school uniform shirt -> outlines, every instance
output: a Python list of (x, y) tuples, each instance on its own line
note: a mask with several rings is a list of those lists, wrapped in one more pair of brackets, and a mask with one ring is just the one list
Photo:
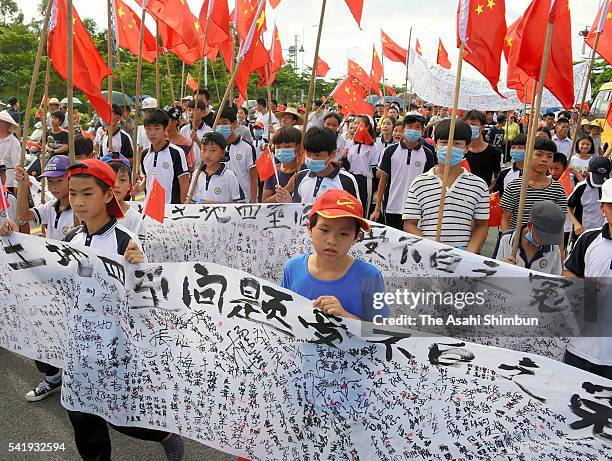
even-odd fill
[[(534, 189), (529, 184), (526, 196), (523, 216), (522, 225), (526, 225), (529, 220), (531, 210), (534, 204), (543, 200), (549, 200), (559, 205), (565, 214), (567, 211), (567, 199), (563, 187), (555, 180), (551, 178), (551, 183), (546, 187), (542, 189)], [(521, 179), (515, 179), (508, 184), (500, 201), (500, 205), (503, 210), (511, 211), (511, 219), (510, 224), (511, 228), (516, 228), (516, 222), (520, 198)]]
[[(63, 240), (69, 242), (97, 249), (110, 254), (124, 255), (128, 245), (132, 239), (142, 251), (142, 246), (137, 236), (118, 223), (115, 218), (111, 218), (108, 223), (97, 231), (91, 234), (88, 231), (85, 223), (73, 229), (67, 234)], [(147, 262), (146, 254), (144, 262)]]
[(269, 124), (270, 124), (274, 125), (279, 123), (279, 122), (277, 118), (274, 114), (271, 114), (271, 120), (270, 117), (270, 113), (268, 112), (264, 114), (261, 114), (257, 117), (256, 122), (260, 122), (264, 124), (263, 133), (263, 137), (267, 139), (269, 139)]
[(368, 178), (373, 178), (373, 169), (378, 165), (378, 149), (374, 144), (370, 145), (358, 143), (352, 143), (348, 150), (347, 159), (350, 164), (349, 172), (354, 175), (364, 176)]
[(151, 143), (146, 135), (146, 133), (144, 125), (139, 125), (137, 129), (137, 145), (143, 149), (150, 147)]
[(168, 142), (165, 145), (158, 153), (153, 148), (153, 146), (143, 151), (141, 161), (141, 170), (146, 177), (146, 192), (151, 190), (154, 177), (156, 177), (165, 190), (166, 203), (180, 203), (180, 191), (179, 178), (184, 175), (189, 174), (184, 151), (180, 148)]
[[(565, 263), (565, 268), (581, 278), (594, 278), (602, 281), (600, 292), (607, 288), (609, 297), (612, 287), (608, 281), (612, 280), (612, 239), (609, 226), (606, 222), (601, 228), (587, 231), (580, 235)], [(609, 335), (609, 329), (611, 312), (609, 302), (606, 313), (607, 319), (602, 319), (601, 325), (605, 325), (603, 333), (608, 336), (575, 337), (567, 347), (568, 351), (597, 365), (612, 366), (612, 339)]]
[(386, 148), (396, 143), (392, 137), (388, 142), (384, 140), (382, 135), (378, 137), (377, 137), (375, 141), (375, 145), (377, 149), (378, 153), (378, 156), (379, 160), (380, 160)]
[[(462, 172), (447, 191), (444, 205), (441, 238), (442, 243), (459, 248), (466, 248), (471, 238), (473, 220), (488, 220), (490, 200), (487, 185), (482, 179), (462, 168)], [(418, 226), (425, 238), (434, 239), (436, 234), (438, 211), (442, 186), (442, 180), (434, 173), (435, 167), (416, 177), (409, 188), (403, 215), (403, 220), (420, 220)]]
[(605, 218), (601, 212), (600, 204), (601, 194), (601, 188), (591, 186), (590, 178), (578, 183), (568, 198), (568, 207), (572, 208), (576, 218), (582, 225), (584, 230), (600, 228), (605, 223)]
[(343, 150), (349, 147), (351, 143), (352, 145), (352, 140), (347, 140), (345, 136), (341, 135), (337, 135), (336, 140), (336, 151), (335, 160), (336, 162), (340, 162), (342, 160), (343, 156)]
[[(201, 163), (201, 150), (199, 145), (194, 141), (192, 146), (195, 162), (195, 168), (198, 168)], [(212, 131), (212, 129), (202, 120), (201, 125), (197, 128), (196, 133), (198, 140), (201, 140), (205, 133)], [(180, 129), (180, 134), (187, 139), (192, 140), (192, 132), (193, 128), (191, 122)]]
[[(516, 266), (522, 267), (540, 272), (556, 275), (561, 275), (562, 267), (560, 249), (558, 245), (547, 245), (543, 246), (536, 252), (531, 261), (527, 261), (527, 257), (521, 241), (519, 245), (516, 257), (517, 262)], [(505, 233), (500, 237), (491, 258), (502, 261), (511, 256), (516, 232), (512, 230)], [(523, 232), (525, 232), (526, 226), (522, 226)]]
[(296, 175), (296, 180), (293, 192), (293, 199), (294, 203), (312, 204), (316, 201), (317, 197), (321, 195), (326, 191), (332, 189), (336, 189), (345, 190), (360, 200), (357, 183), (353, 175), (343, 170), (336, 166), (327, 176), (319, 176), (306, 169), (299, 171)]
[(500, 171), (499, 175), (494, 188), (493, 192), (499, 192), (500, 197), (502, 196), (507, 186), (515, 179), (522, 177), (522, 171), (516, 164), (516, 162), (513, 162), (511, 167), (505, 168)]
[(465, 155), (465, 157), (470, 167), (471, 172), (485, 181), (489, 186), (493, 179), (493, 177), (499, 173), (501, 168), (502, 153), (500, 149), (489, 144), (482, 152), (473, 152), (469, 150)]
[(321, 296), (335, 296), (346, 311), (365, 321), (371, 321), (376, 316), (388, 317), (390, 313), (389, 308), (385, 305), (380, 309), (374, 308), (374, 293), (385, 293), (384, 280), (381, 271), (373, 265), (359, 259), (355, 259), (349, 269), (341, 278), (334, 280), (320, 280), (311, 275), (308, 269), (308, 262), (309, 254), (304, 254), (289, 259), (284, 268), (281, 286), (309, 299), (314, 300)]
[(135, 234), (140, 225), (143, 219), (143, 215), (134, 208), (130, 206), (124, 214), (123, 218), (120, 219), (119, 222), (122, 226), (131, 232)]
[[(223, 163), (221, 163), (218, 169), (212, 175), (208, 175), (204, 169), (198, 179), (192, 198), (195, 203), (216, 202), (222, 203), (245, 202), (245, 197), (234, 172)], [(195, 176), (192, 185), (195, 180)]]
[(20, 163), (21, 145), (18, 139), (13, 134), (9, 133), (7, 137), (0, 139), (0, 164), (6, 165), (6, 182), (5, 186), (10, 187), (16, 187), (15, 178), (15, 167)]
[(566, 137), (562, 140), (558, 138), (556, 134), (555, 133), (552, 137), (552, 141), (556, 144), (557, 148), (557, 151), (563, 153), (568, 158), (571, 150), (572, 142), (572, 138)]
[(74, 216), (70, 205), (60, 212), (60, 200), (56, 199), (40, 205), (32, 209), (35, 216), (34, 222), (36, 226), (46, 225), (46, 238), (58, 240), (62, 240), (74, 226)]
[(434, 167), (435, 163), (435, 158), (433, 152), (427, 147), (420, 144), (414, 149), (409, 149), (403, 140), (401, 142), (390, 146), (384, 151), (378, 167), (387, 177), (387, 185), (383, 199), (385, 204), (385, 212), (392, 214), (402, 214), (404, 210), (406, 198), (409, 189), (415, 177)]
[[(112, 147), (114, 152), (118, 152), (130, 160), (133, 156), (133, 146), (132, 141), (129, 135), (123, 130), (118, 130), (112, 137)], [(105, 155), (109, 153), (108, 146), (108, 134), (105, 134), (101, 141), (101, 145), (102, 155)]]
[(251, 144), (238, 137), (234, 142), (228, 145), (226, 149), (229, 159), (225, 162), (228, 168), (236, 175), (239, 184), (243, 191), (246, 202), (250, 202), (251, 183), (250, 170), (255, 167), (255, 162), (257, 159), (255, 147)]

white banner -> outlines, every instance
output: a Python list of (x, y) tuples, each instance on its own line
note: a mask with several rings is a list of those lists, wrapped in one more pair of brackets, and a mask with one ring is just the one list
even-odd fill
[[(421, 99), (428, 102), (446, 107), (452, 107), (455, 89), (456, 73), (427, 61), (410, 48), (409, 79), (412, 85), (412, 90)], [(515, 90), (507, 88), (504, 81), (500, 81), (498, 88), (501, 94), (507, 98), (506, 100), (493, 91), (488, 81), (481, 79), (475, 79), (462, 76), (459, 100), (459, 109), (464, 110), (476, 109), (483, 111), (513, 110), (523, 108), (524, 104), (518, 99)], [(588, 80), (588, 94), (590, 94), (590, 81), (586, 78), (588, 70), (588, 62), (573, 65), (575, 102), (581, 102), (584, 82)], [(561, 103), (545, 88), (542, 99), (542, 107), (562, 107)]]
[[(572, 281), (513, 266), (456, 249), (385, 226), (373, 223), (372, 231), (364, 236), (350, 251), (353, 255), (373, 264), (383, 272), (387, 290), (434, 291), (458, 291), (457, 283), (462, 283), (462, 291), (486, 292), (486, 306), (472, 313), (515, 314), (525, 317), (538, 315), (543, 330), (517, 334), (507, 330), (493, 329), (485, 338), (482, 327), (456, 334), (456, 330), (436, 330), (436, 334), (457, 336), (480, 343), (524, 351), (561, 359), (568, 340), (559, 328), (560, 307), (569, 312), (578, 310), (584, 305), (580, 287), (575, 287)], [(290, 257), (312, 251), (306, 225), (310, 207), (299, 204), (249, 204), (239, 205), (167, 205), (164, 225), (148, 219), (145, 223), (145, 252), (151, 262), (211, 261), (248, 272), (273, 283), (280, 283), (284, 265)], [(416, 308), (419, 314), (440, 314), (440, 306), (421, 303)], [(408, 314), (408, 309), (401, 306), (391, 306), (395, 315)], [(143, 204), (132, 204), (138, 208)]]
[(24, 235), (1, 239), (3, 251), (0, 261), (0, 345), (33, 358), (45, 359), (47, 348), (56, 352), (55, 364), (64, 368), (62, 403), (68, 409), (95, 413), (116, 424), (173, 431), (218, 449), (255, 460), (305, 459), (350, 460), (517, 458), (572, 460), (609, 458), (610, 381), (547, 358), (443, 338), (419, 338), (408, 334), (364, 336), (357, 321), (328, 317), (312, 307), (311, 302), (258, 277), (209, 262), (126, 264), (122, 257), (99, 254), (90, 249)]

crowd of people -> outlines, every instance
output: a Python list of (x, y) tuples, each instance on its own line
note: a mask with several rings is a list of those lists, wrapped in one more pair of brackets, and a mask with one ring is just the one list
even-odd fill
[[(46, 238), (71, 241), (125, 256), (129, 264), (147, 261), (137, 236), (142, 217), (127, 201), (151, 191), (155, 180), (164, 188), (166, 203), (301, 203), (311, 205), (309, 227), (314, 253), (295, 257), (287, 261), (281, 285), (305, 296), (325, 313), (371, 321), (373, 308), (355, 287), (364, 279), (374, 280), (367, 294), (385, 290), (380, 269), (349, 256), (349, 250), (370, 228), (370, 220), (429, 239), (436, 238), (440, 199), (444, 185), (444, 164), (449, 164), (440, 234), (441, 243), (479, 255), (491, 234), (497, 243), (492, 258), (545, 273), (575, 277), (610, 277), (612, 246), (612, 147), (601, 143), (602, 126), (587, 119), (577, 120), (576, 112), (546, 113), (538, 117), (525, 204), (520, 201), (530, 113), (480, 111), (476, 109), (460, 112), (450, 146), (451, 111), (447, 108), (412, 100), (405, 109), (400, 103), (376, 104), (374, 116), (360, 114), (344, 116), (323, 97), (315, 102), (306, 121), (303, 108), (258, 98), (255, 115), (234, 103), (214, 110), (208, 90), (202, 89), (162, 109), (153, 97), (141, 102), (142, 121), (133, 119), (130, 109), (113, 103), (111, 124), (95, 121), (84, 129), (78, 123), (74, 149), (76, 163), (71, 164), (68, 154), (67, 112), (51, 97), (49, 114), (36, 113), (48, 123), (47, 161), (43, 171), (20, 166), (20, 139), (13, 134), (20, 124), (18, 102), (0, 114), (0, 178), (7, 187), (2, 235), (41, 225)], [(110, 441), (105, 420), (94, 415), (69, 411), (78, 449), (83, 459), (110, 459)], [(566, 351), (565, 362), (612, 379), (612, 345), (609, 338), (575, 338)], [(162, 443), (169, 460), (182, 459), (184, 446), (177, 435), (152, 430), (112, 426), (125, 434)], [(24, 397), (31, 402), (41, 400), (61, 387), (61, 370), (37, 361), (45, 379)], [(277, 175), (260, 181), (256, 163), (267, 149), (273, 153)], [(43, 180), (55, 199), (37, 204), (31, 195), (32, 185)], [(491, 194), (500, 195), (501, 224), (490, 234)], [(574, 142), (569, 135), (578, 124), (579, 138)], [(511, 251), (515, 240), (519, 239), (517, 255)]]

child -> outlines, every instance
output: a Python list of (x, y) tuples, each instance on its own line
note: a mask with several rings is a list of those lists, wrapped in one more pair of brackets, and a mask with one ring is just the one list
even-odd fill
[(450, 155), (448, 187), (444, 204), (441, 237), (441, 242), (477, 254), (487, 237), (490, 199), (487, 185), (482, 179), (462, 168), (461, 164), (468, 146), (472, 139), (472, 132), (469, 125), (459, 120), (456, 123), (454, 145), (448, 147), (448, 140), (451, 120), (445, 119), (437, 124), (434, 130), (436, 148), (439, 164), (425, 173), (418, 175), (413, 181), (408, 191), (403, 217), (404, 223), (404, 231), (431, 239), (435, 238), (437, 225), (438, 213), (446, 156)]
[(140, 213), (126, 203), (124, 199), (129, 198), (131, 187), (131, 168), (129, 160), (119, 154), (114, 154), (105, 156), (100, 159), (110, 165), (115, 173), (116, 179), (114, 187), (114, 192), (123, 214), (120, 224), (134, 234), (141, 224), (143, 217)]
[(189, 173), (193, 172), (195, 161), (194, 153), (192, 147), (193, 143), (192, 140), (187, 138), (180, 134), (179, 129), (179, 124), (181, 119), (182, 113), (180, 108), (174, 106), (166, 109), (166, 113), (168, 114), (169, 120), (167, 132), (167, 138), (170, 143), (182, 149), (185, 155)]
[[(568, 168), (568, 162), (567, 157), (558, 151), (553, 158), (553, 163), (550, 169), (551, 177), (558, 182)], [(566, 214), (566, 217), (564, 227), (564, 248), (567, 248), (573, 227), (569, 214)], [(569, 173), (571, 188), (569, 191), (564, 188), (565, 193), (567, 198), (569, 196), (577, 180), (573, 174)]]
[(16, 215), (17, 201), (15, 195), (11, 191), (6, 188), (6, 167), (4, 164), (0, 164), (0, 183), (6, 190), (6, 194), (4, 189), (0, 191), (4, 196), (4, 200), (8, 207), (8, 209), (4, 209), (4, 204), (0, 205), (0, 218), (4, 219), (7, 218), (12, 221), (16, 221)]
[(342, 159), (343, 153), (347, 143), (346, 138), (340, 135), (340, 127), (342, 123), (342, 117), (338, 113), (334, 112), (330, 112), (325, 116), (324, 121), (324, 127), (329, 129), (335, 134), (336, 138), (336, 155), (334, 161), (340, 165)]
[(263, 128), (264, 126), (262, 122), (255, 122), (252, 124), (253, 134), (253, 145), (256, 150), (256, 155), (257, 159), (260, 157), (266, 144), (268, 143), (268, 140), (263, 138)]
[[(131, 138), (124, 130), (120, 128), (120, 123), (123, 117), (123, 110), (118, 104), (112, 104), (112, 114), (111, 123), (108, 131), (111, 131), (111, 142), (112, 152), (117, 152), (130, 159), (133, 157), (133, 152), (134, 152)], [(108, 139), (108, 133), (101, 139), (101, 151), (102, 155), (107, 155), (109, 152)]]
[[(550, 200), (558, 204), (565, 214), (567, 207), (567, 202), (564, 189), (557, 181), (547, 176), (548, 171), (552, 165), (552, 161), (557, 148), (554, 142), (544, 137), (535, 137), (533, 156), (531, 162), (531, 170), (529, 174), (529, 184), (525, 201), (523, 217), (521, 225), (527, 224), (533, 205), (541, 200)], [(521, 183), (522, 179), (517, 178), (508, 184), (501, 199), (500, 205), (503, 211), (501, 225), (503, 233), (516, 228), (516, 223), (520, 197)]]
[(527, 225), (522, 227), (520, 234), (520, 241), (516, 259), (511, 256), (516, 231), (511, 230), (501, 236), (493, 253), (492, 258), (537, 271), (555, 275), (561, 275), (562, 269), (561, 254), (559, 248), (563, 238), (563, 230), (565, 215), (558, 205), (548, 200), (543, 200), (534, 205)]
[(211, 131), (211, 127), (205, 123), (205, 115), (209, 109), (205, 103), (201, 101), (193, 100), (189, 102), (188, 110), (191, 114), (190, 117), (190, 122), (182, 127), (180, 131), (181, 136), (192, 141), (192, 145), (195, 161), (194, 170), (199, 167), (201, 160), (201, 140), (204, 134)]
[(166, 132), (169, 121), (169, 117), (165, 111), (158, 109), (153, 109), (144, 121), (146, 134), (152, 146), (143, 150), (141, 162), (141, 172), (144, 178), (137, 187), (138, 192), (144, 189), (148, 191), (152, 188), (153, 179), (156, 178), (165, 190), (165, 197), (166, 203), (180, 204), (185, 202), (189, 184), (189, 174), (184, 151), (166, 140)]
[(404, 139), (397, 144), (393, 144), (383, 152), (378, 168), (380, 176), (376, 199), (376, 206), (370, 217), (371, 221), (378, 221), (382, 214), (386, 225), (402, 230), (403, 226), (402, 214), (405, 204), (408, 191), (415, 177), (433, 168), (435, 164), (435, 158), (433, 153), (422, 141), (422, 134), (424, 127), (424, 121), (422, 117), (408, 114), (403, 120), (404, 132)]
[(578, 181), (583, 181), (588, 174), (589, 161), (594, 157), (595, 149), (593, 140), (588, 134), (578, 139), (575, 148), (576, 155), (572, 155), (570, 162), (570, 171), (577, 177)]
[(21, 145), (17, 137), (13, 135), (13, 131), (19, 128), (18, 124), (14, 120), (6, 110), (0, 112), (0, 163), (6, 166), (6, 182), (3, 182), (4, 185), (12, 190), (15, 186), (15, 167), (20, 164)]
[[(293, 202), (308, 204), (314, 203), (317, 197), (329, 189), (343, 189), (354, 196), (358, 196), (358, 189), (356, 180), (351, 174), (341, 169), (334, 163), (336, 147), (336, 137), (329, 129), (314, 126), (306, 132), (303, 145), (306, 152), (305, 163), (306, 169), (299, 171), (295, 176), (295, 185), (293, 189)], [(285, 189), (288, 190), (292, 185), (291, 181)]]
[(279, 185), (275, 175), (265, 181), (263, 188), (262, 201), (265, 203), (288, 203), (292, 202), (291, 194), (284, 189), (290, 180), (295, 174), (299, 168), (301, 136), (301, 131), (293, 127), (282, 127), (273, 134), (274, 155), (277, 165), (278, 179)]
[(369, 118), (364, 115), (360, 115), (355, 118), (367, 131), (371, 139), (371, 143), (369, 144), (353, 138), (353, 142), (346, 151), (345, 158), (349, 165), (347, 169), (354, 177), (357, 182), (358, 188), (364, 211), (369, 215), (370, 205), (372, 203), (373, 185), (376, 168), (379, 158), (378, 156), (379, 152), (378, 148), (374, 143), (375, 134)]
[(380, 136), (377, 138), (375, 144), (378, 151), (378, 159), (382, 158), (383, 153), (387, 147), (395, 143), (393, 136), (393, 130), (397, 120), (389, 116), (385, 116), (380, 123), (381, 128), (380, 132), (381, 132)]
[(523, 134), (516, 136), (510, 143), (510, 156), (513, 162), (510, 167), (502, 169), (493, 188), (493, 192), (499, 192), (499, 196), (502, 197), (505, 189), (512, 180), (522, 177), (524, 163), (526, 151), (527, 136)]
[(47, 142), (47, 155), (52, 156), (58, 154), (66, 154), (68, 151), (68, 145), (69, 139), (68, 132), (63, 127), (65, 116), (64, 112), (57, 110), (50, 114), (51, 129), (47, 134), (54, 139), (51, 142)]
[(222, 134), (227, 142), (227, 154), (228, 160), (225, 161), (229, 169), (235, 173), (247, 203), (254, 203), (257, 201), (259, 180), (255, 164), (257, 157), (255, 147), (236, 134), (237, 121), (236, 114), (236, 110), (232, 108), (224, 108), (221, 113), (216, 131)]
[(89, 138), (81, 136), (76, 136), (74, 142), (75, 155), (75, 159), (78, 161), (89, 159), (94, 157), (94, 145), (93, 141)]
[(578, 183), (571, 194), (568, 199), (568, 205), (567, 214), (573, 225), (574, 236), (580, 236), (584, 231), (599, 228), (604, 224), (604, 218), (600, 211), (601, 188), (604, 183), (609, 177), (612, 170), (612, 163), (609, 158), (596, 156), (591, 159), (588, 166), (588, 173), (585, 180)]
[(494, 188), (494, 184), (500, 172), (502, 159), (502, 151), (494, 146), (484, 141), (482, 134), (486, 121), (485, 115), (481, 112), (476, 110), (470, 110), (464, 115), (463, 120), (470, 125), (472, 133), (472, 138), (465, 157), (468, 162), (471, 172), (484, 180), (487, 184), (491, 192)]
[[(385, 292), (383, 277), (381, 271), (371, 264), (347, 255), (350, 248), (361, 236), (363, 232), (369, 232), (370, 226), (364, 218), (360, 201), (346, 191), (338, 190), (328, 190), (316, 200), (310, 212), (308, 229), (314, 249), (314, 253), (293, 257), (285, 265), (281, 285), (313, 301), (313, 305), (328, 315), (371, 321), (377, 316), (386, 317), (390, 314), (387, 306), (379, 310), (373, 307), (373, 298), (375, 293)], [(316, 130), (321, 128), (312, 128), (308, 131)]]
[(222, 134), (215, 132), (210, 132), (205, 134), (202, 140), (202, 172), (199, 177), (197, 185), (194, 190), (192, 201), (195, 203), (205, 203), (209, 204), (220, 203), (245, 202), (245, 197), (235, 174), (222, 160), (226, 153), (227, 142)]
[(396, 122), (394, 126), (392, 134), (394, 143), (399, 143), (403, 138), (404, 140), (404, 132), (403, 123), (401, 122)]

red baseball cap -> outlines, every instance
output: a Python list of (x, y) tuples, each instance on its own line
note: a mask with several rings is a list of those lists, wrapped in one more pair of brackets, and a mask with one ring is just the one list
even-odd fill
[[(113, 188), (116, 180), (116, 174), (109, 164), (103, 162), (97, 159), (87, 159), (73, 165), (68, 168), (68, 177), (80, 174), (89, 175), (98, 179)], [(116, 197), (113, 192), (113, 200), (107, 204), (107, 209), (110, 215), (120, 219), (124, 216), (120, 206)]]
[(363, 217), (363, 208), (361, 202), (351, 194), (341, 189), (331, 189), (326, 191), (323, 195), (319, 196), (313, 205), (310, 214), (310, 218), (316, 214), (326, 218), (335, 218), (348, 217), (358, 219), (361, 229), (365, 232), (370, 232), (370, 225)]

